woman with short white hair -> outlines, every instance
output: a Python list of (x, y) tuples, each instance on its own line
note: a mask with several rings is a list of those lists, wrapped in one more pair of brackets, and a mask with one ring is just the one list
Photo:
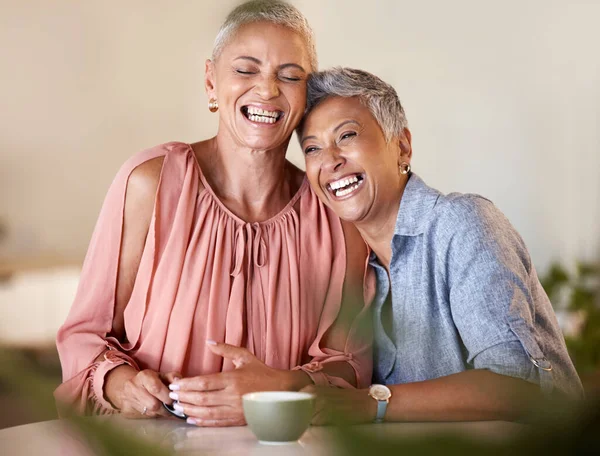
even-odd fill
[(568, 354), (553, 309), (540, 283), (523, 240), (500, 211), (490, 201), (478, 195), (453, 193), (445, 195), (430, 187), (411, 170), (412, 145), (405, 114), (394, 88), (370, 73), (345, 67), (313, 74), (308, 83), (308, 110), (299, 131), (309, 181), (319, 198), (346, 221), (354, 224), (370, 248), (371, 278), (376, 281), (374, 307), (374, 384), (369, 389), (349, 391), (324, 390), (321, 394), (321, 412), (314, 421), (328, 421), (331, 408), (357, 421), (508, 420), (519, 418), (542, 393), (557, 391), (576, 398), (583, 392), (580, 381)]
[(300, 11), (285, 2), (256, 0), (242, 4), (229, 14), (217, 37), (212, 58), (206, 62), (205, 88), (209, 98), (208, 109), (220, 118), (216, 137), (190, 144), (175, 141), (135, 154), (119, 171), (108, 193), (87, 254), (75, 302), (57, 337), (64, 382), (56, 391), (57, 400), (85, 413), (118, 413), (135, 418), (169, 416), (163, 402), (197, 426), (220, 426), (245, 424), (240, 401), (243, 393), (264, 390), (298, 390), (312, 383), (350, 387), (369, 384), (371, 375), (371, 349), (369, 339), (350, 331), (367, 314), (361, 302), (344, 300), (361, 290), (367, 249), (352, 225), (343, 223), (314, 195), (303, 172), (284, 159), (288, 143), (303, 114), (306, 101), (306, 80), (317, 64), (313, 33)]

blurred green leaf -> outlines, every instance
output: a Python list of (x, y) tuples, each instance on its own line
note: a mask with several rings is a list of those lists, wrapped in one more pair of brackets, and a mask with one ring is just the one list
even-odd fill
[(578, 262), (573, 273), (569, 273), (566, 268), (557, 263), (552, 265), (545, 276), (540, 280), (553, 305), (563, 304), (556, 302), (559, 291), (569, 291), (563, 295), (568, 296), (568, 300), (565, 310), (569, 312), (581, 312), (584, 316), (584, 322), (579, 333), (565, 338), (568, 349), (579, 375), (592, 373), (600, 369), (600, 264), (585, 262)]

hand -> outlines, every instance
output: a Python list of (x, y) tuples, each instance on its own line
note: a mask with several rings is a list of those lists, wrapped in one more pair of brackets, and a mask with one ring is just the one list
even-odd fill
[(373, 422), (376, 416), (377, 408), (377, 401), (368, 395), (368, 389), (343, 389), (331, 387), (323, 387), (309, 386), (301, 390), (318, 395), (315, 407), (315, 411), (312, 422), (313, 425), (339, 424), (353, 424)]
[(137, 372), (129, 366), (120, 366), (109, 373), (106, 387), (107, 397), (112, 398), (108, 391), (114, 391), (112, 395), (116, 400), (112, 401), (118, 407), (124, 417), (137, 419), (171, 415), (162, 407), (162, 402), (172, 403), (166, 384), (170, 383), (182, 376), (177, 373), (160, 374), (150, 369)]
[(208, 347), (216, 354), (232, 361), (236, 369), (233, 371), (176, 380), (170, 387), (172, 391), (170, 398), (180, 401), (174, 407), (182, 411), (189, 417), (188, 423), (200, 426), (240, 426), (246, 424), (243, 413), (242, 402), (242, 395), (250, 392), (261, 391), (275, 391), (288, 389), (290, 384), (290, 376), (294, 373), (268, 367), (246, 349), (222, 343), (214, 343), (208, 342)]

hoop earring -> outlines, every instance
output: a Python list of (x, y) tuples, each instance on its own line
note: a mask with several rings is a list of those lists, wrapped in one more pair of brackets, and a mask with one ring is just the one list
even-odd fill
[(208, 106), (209, 111), (213, 113), (217, 112), (219, 108), (217, 100), (213, 98), (212, 97), (209, 101)]
[(411, 170), (411, 168), (410, 164), (406, 162), (402, 162), (399, 166), (400, 174), (404, 175), (408, 174)]

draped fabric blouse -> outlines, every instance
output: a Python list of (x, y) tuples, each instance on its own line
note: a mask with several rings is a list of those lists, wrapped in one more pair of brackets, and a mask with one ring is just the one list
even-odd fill
[[(334, 322), (340, 310), (346, 266), (346, 250), (343, 230), (339, 219), (318, 200), (305, 179), (296, 194), (279, 214), (264, 222), (246, 223), (228, 210), (216, 196), (205, 180), (191, 146), (181, 143), (169, 143), (138, 153), (124, 164), (110, 187), (93, 234), (83, 267), (76, 297), (66, 321), (59, 331), (57, 341), (63, 372), (63, 382), (55, 392), (56, 399), (80, 412), (109, 413), (114, 410), (102, 395), (105, 373), (124, 362), (138, 369), (150, 369), (161, 372), (177, 371), (186, 376), (216, 373), (234, 368), (231, 362), (213, 354), (204, 342), (209, 339), (247, 348), (268, 366), (281, 369), (302, 368), (316, 381), (349, 387), (343, 379), (327, 376), (321, 372), (323, 362), (346, 361), (354, 368), (359, 386), (367, 386), (371, 379), (371, 347), (368, 339), (357, 333), (361, 318), (368, 318), (366, 306), (350, 327), (344, 351), (323, 346), (323, 336)], [(126, 187), (129, 176), (138, 165), (158, 157), (164, 157), (152, 218), (132, 293), (124, 313), (126, 342), (109, 336), (112, 329)], [(102, 361), (94, 361), (108, 349)]]

